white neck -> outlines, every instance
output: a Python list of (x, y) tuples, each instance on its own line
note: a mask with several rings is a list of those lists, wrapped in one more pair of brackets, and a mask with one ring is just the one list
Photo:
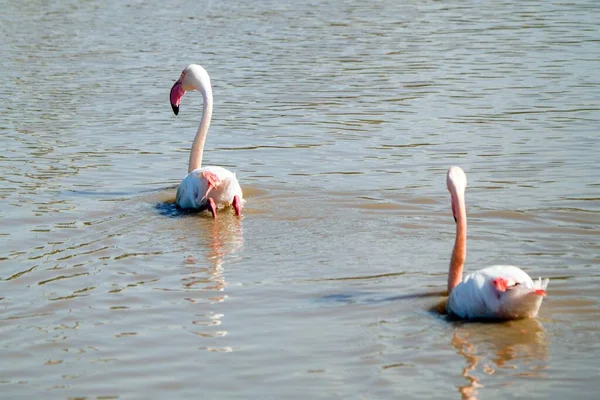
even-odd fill
[(210, 87), (201, 90), (203, 98), (203, 109), (202, 118), (192, 145), (189, 161), (188, 173), (201, 167), (202, 163), (203, 153), (206, 138), (210, 124), (212, 115), (213, 104), (212, 91)]

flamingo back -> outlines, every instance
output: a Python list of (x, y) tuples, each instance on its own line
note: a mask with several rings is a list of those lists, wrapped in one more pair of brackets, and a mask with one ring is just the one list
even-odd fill
[(203, 209), (207, 207), (209, 197), (213, 199), (218, 208), (226, 207), (232, 204), (233, 200), (236, 195), (245, 203), (239, 183), (234, 173), (222, 167), (216, 166), (206, 166), (192, 171), (183, 179), (178, 188), (176, 196), (176, 204), (183, 209)]
[[(515, 266), (498, 265), (485, 268), (467, 275), (462, 282), (453, 289), (448, 299), (447, 306), (448, 313), (467, 319), (508, 319), (531, 318), (536, 316), (541, 305), (549, 279), (533, 281), (526, 272)], [(500, 280), (503, 284), (499, 285)]]

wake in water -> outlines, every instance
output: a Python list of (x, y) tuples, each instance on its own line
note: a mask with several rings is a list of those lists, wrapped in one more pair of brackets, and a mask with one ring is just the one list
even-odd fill
[(174, 191), (177, 187), (167, 187), (155, 189), (146, 189), (134, 191), (97, 191), (75, 190), (68, 191), (72, 196), (99, 197), (109, 200), (121, 200), (126, 201), (127, 199), (136, 198), (139, 200), (150, 203), (154, 203), (154, 207), (160, 215), (170, 218), (178, 218), (190, 215), (198, 215), (202, 210), (193, 209), (191, 210), (185, 210), (178, 207), (175, 202)]

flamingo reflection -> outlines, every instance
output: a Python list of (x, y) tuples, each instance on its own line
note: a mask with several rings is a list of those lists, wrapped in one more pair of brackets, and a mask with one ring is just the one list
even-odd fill
[[(186, 268), (185, 274), (181, 279), (184, 290), (191, 295), (185, 298), (190, 304), (205, 303), (215, 304), (223, 302), (227, 297), (224, 293), (227, 284), (224, 274), (224, 261), (243, 247), (243, 232), (240, 218), (224, 214), (222, 218), (212, 219), (209, 224), (205, 218), (182, 218), (180, 223), (185, 224), (184, 238), (195, 238), (194, 243), (189, 243), (192, 248), (206, 250), (198, 256), (189, 253), (185, 258), (184, 264)], [(192, 329), (192, 333), (203, 338), (217, 338), (226, 336), (228, 332), (224, 330), (214, 330), (214, 328), (221, 325), (223, 314), (215, 309), (208, 309), (201, 307), (196, 309), (192, 323), (195, 327), (205, 327), (201, 330)], [(234, 350), (228, 346), (207, 346), (200, 347), (200, 349), (213, 352), (229, 352)], [(207, 291), (210, 297), (204, 296)]]
[(505, 369), (518, 370), (519, 376), (539, 376), (546, 367), (547, 359), (547, 337), (544, 328), (537, 320), (529, 319), (497, 324), (462, 324), (457, 327), (450, 343), (466, 361), (466, 365), (462, 370), (462, 375), (466, 378), (467, 383), (457, 388), (463, 400), (473, 400), (478, 398), (479, 389), (484, 387), (483, 378)]
[[(233, 254), (243, 247), (243, 234), (241, 222), (240, 218), (223, 218), (212, 221), (210, 224), (205, 224), (206, 220), (202, 220), (194, 227), (200, 230), (194, 234), (201, 240), (204, 248), (208, 242), (208, 251), (199, 259), (192, 255), (186, 256), (185, 264), (188, 269), (186, 277), (182, 278), (183, 288), (190, 289), (194, 288), (206, 291), (224, 292), (226, 284), (225, 278), (223, 272), (223, 262), (226, 256)], [(227, 296), (224, 295), (219, 295), (209, 299), (213, 302), (222, 302)]]

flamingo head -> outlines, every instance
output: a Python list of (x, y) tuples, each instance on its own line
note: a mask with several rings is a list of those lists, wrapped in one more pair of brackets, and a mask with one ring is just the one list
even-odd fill
[(209, 94), (212, 96), (210, 80), (209, 76), (205, 69), (201, 66), (196, 64), (189, 64), (182, 72), (179, 78), (172, 87), (170, 93), (170, 101), (174, 114), (178, 116), (180, 101), (186, 91), (197, 90), (201, 92), (205, 98)]
[(447, 176), (446, 184), (449, 191), (451, 195), (451, 201), (453, 216), (456, 223), (457, 219), (457, 215), (458, 211), (459, 201), (458, 197), (463, 196), (466, 189), (467, 184), (467, 180), (466, 175), (461, 167), (453, 166), (448, 169)]

